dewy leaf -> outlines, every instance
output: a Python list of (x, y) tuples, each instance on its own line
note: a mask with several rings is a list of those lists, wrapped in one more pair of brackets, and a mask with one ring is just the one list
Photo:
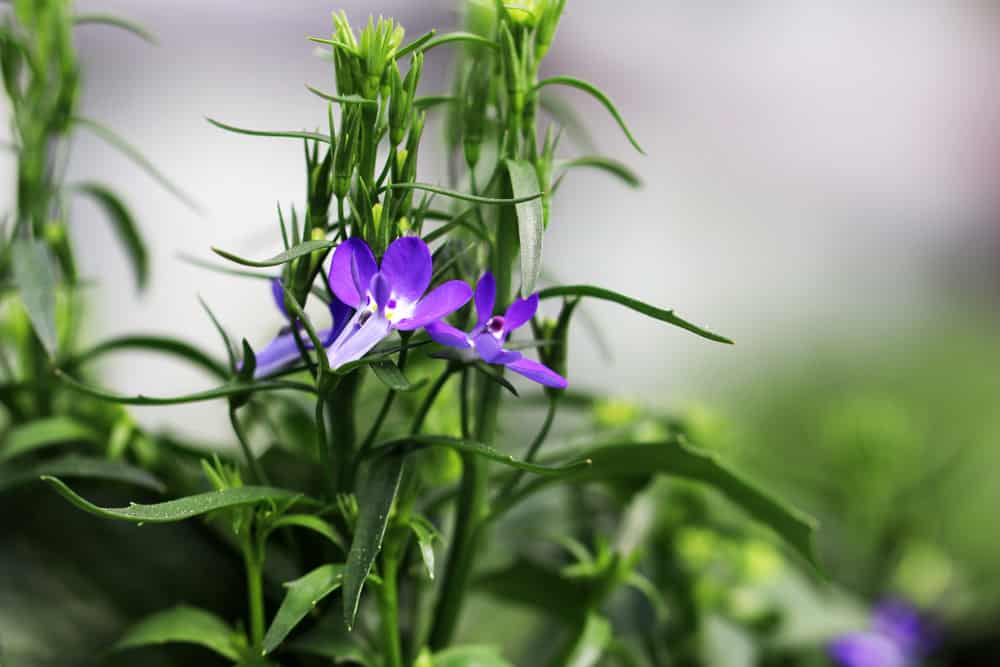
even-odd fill
[(68, 416), (57, 416), (37, 420), (16, 426), (8, 432), (0, 449), (0, 461), (5, 461), (28, 452), (42, 448), (67, 443), (84, 441), (92, 444), (98, 441), (98, 434), (87, 425)]
[(399, 487), (403, 469), (404, 457), (403, 453), (391, 452), (372, 461), (366, 483), (359, 493), (359, 513), (344, 576), (344, 623), (348, 628), (352, 628), (358, 611), (362, 590), (382, 543), (392, 505)]
[(415, 390), (421, 387), (426, 382), (426, 378), (414, 383), (410, 382), (398, 366), (392, 360), (384, 359), (371, 363), (370, 365), (377, 378), (384, 384), (392, 390), (400, 392), (406, 392)]
[(112, 224), (115, 232), (128, 255), (131, 263), (136, 282), (140, 289), (145, 287), (148, 280), (149, 270), (148, 252), (135, 221), (132, 215), (122, 201), (113, 193), (103, 186), (93, 183), (83, 183), (75, 185), (71, 188), (94, 199), (104, 210)]
[[(533, 199), (516, 204), (515, 209), (517, 214), (520, 252), (521, 282), (521, 295), (527, 296), (533, 293), (541, 269), (542, 243), (544, 232), (544, 220), (541, 199)], [(514, 197), (518, 199), (539, 191), (539, 186), (536, 171), (533, 165), (527, 161), (508, 159), (506, 163)]]
[(18, 239), (13, 241), (11, 249), (13, 276), (26, 311), (36, 334), (50, 357), (55, 357), (57, 342), (55, 319), (55, 295), (56, 281), (49, 252), (44, 242), (30, 239)]
[(108, 353), (121, 350), (140, 350), (172, 355), (184, 359), (221, 379), (227, 379), (230, 374), (228, 368), (222, 363), (197, 347), (182, 340), (170, 337), (154, 335), (130, 335), (108, 339), (81, 353), (66, 363), (67, 366), (77, 366), (93, 360)]
[(641, 180), (626, 164), (613, 159), (601, 156), (586, 156), (555, 163), (557, 168), (567, 170), (584, 167), (589, 168), (595, 168), (617, 177), (632, 188), (639, 188), (642, 184)]
[(321, 600), (341, 586), (343, 578), (344, 564), (330, 564), (321, 566), (300, 578), (286, 584), (287, 593), (264, 638), (262, 649), (265, 654), (273, 652), (296, 626), (315, 606)]
[(591, 462), (585, 459), (561, 466), (548, 466), (522, 461), (498, 451), (479, 442), (435, 435), (413, 435), (385, 442), (369, 452), (368, 457), (391, 456), (393, 452), (407, 454), (431, 446), (443, 446), (460, 453), (474, 454), (510, 467), (541, 475), (554, 476), (570, 474), (589, 467)]
[(138, 647), (171, 643), (187, 643), (199, 645), (211, 650), (234, 662), (240, 658), (237, 648), (240, 637), (227, 623), (214, 614), (198, 608), (183, 605), (156, 613), (144, 619), (128, 630), (125, 634), (114, 646), (114, 650), (119, 650)]
[(156, 37), (149, 31), (142, 26), (136, 23), (126, 19), (112, 15), (104, 14), (82, 14), (74, 17), (73, 22), (75, 26), (94, 25), (105, 25), (121, 29), (151, 44), (157, 45)]
[(254, 136), (260, 136), (276, 138), (289, 138), (313, 140), (329, 144), (331, 140), (329, 136), (314, 132), (302, 131), (266, 131), (246, 129), (233, 126), (217, 121), (211, 118), (205, 118), (209, 123), (221, 129), (236, 133)]
[[(598, 447), (583, 453), (593, 464), (558, 481), (571, 483), (580, 483), (621, 479), (649, 479), (658, 473), (700, 482), (722, 493), (756, 520), (772, 529), (813, 566), (819, 567), (813, 541), (817, 523), (813, 518), (781, 502), (760, 490), (718, 461), (712, 454), (677, 441), (645, 444), (633, 443)], [(504, 503), (493, 510), (493, 515), (498, 516), (524, 498), (550, 485), (553, 479), (539, 478), (529, 483)]]
[(308, 255), (315, 251), (333, 248), (338, 243), (328, 240), (310, 240), (294, 246), (285, 251), (265, 260), (252, 260), (243, 258), (218, 248), (212, 247), (212, 251), (224, 258), (242, 265), (260, 268), (282, 265), (302, 256)]
[(269, 487), (247, 486), (203, 493), (151, 505), (132, 503), (127, 507), (119, 508), (105, 508), (99, 507), (80, 497), (58, 478), (46, 475), (40, 478), (50, 484), (68, 501), (82, 510), (101, 517), (138, 523), (166, 523), (180, 521), (224, 509), (280, 500), (303, 500), (302, 495), (288, 490)]
[(433, 547), (433, 543), (439, 538), (439, 534), (431, 522), (422, 516), (414, 515), (409, 519), (409, 525), (417, 539), (419, 549), (429, 578), (433, 580), (435, 573), (435, 556)]
[(535, 85), (535, 90), (540, 90), (547, 86), (554, 85), (569, 86), (588, 93), (598, 100), (614, 118), (634, 148), (641, 153), (645, 153), (625, 123), (622, 117), (613, 103), (607, 95), (590, 83), (569, 76), (560, 76), (542, 80)]
[(607, 648), (612, 639), (612, 628), (608, 621), (595, 612), (591, 612), (587, 617), (583, 629), (573, 645), (566, 660), (559, 663), (569, 667), (593, 667), (599, 663), (601, 657)]
[(731, 339), (709, 331), (691, 323), (675, 315), (673, 310), (664, 310), (610, 290), (590, 285), (570, 285), (566, 286), (557, 286), (544, 289), (539, 292), (539, 298), (543, 299), (567, 296), (589, 297), (614, 302), (655, 319), (677, 326), (709, 340), (726, 344), (734, 344)]
[(73, 478), (86, 478), (125, 483), (163, 493), (165, 487), (158, 479), (143, 470), (119, 461), (70, 454), (65, 456), (44, 462), (33, 462), (9, 461), (0, 466), (0, 492), (29, 483), (38, 481), (43, 475)]

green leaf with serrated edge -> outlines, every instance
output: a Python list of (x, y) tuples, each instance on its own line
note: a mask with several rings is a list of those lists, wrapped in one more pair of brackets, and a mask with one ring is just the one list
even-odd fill
[(379, 192), (389, 189), (412, 189), (426, 191), (460, 200), (473, 202), (481, 204), (498, 205), (518, 204), (540, 198), (543, 194), (537, 191), (523, 196), (511, 198), (493, 198), (469, 194), (429, 184), (411, 182), (387, 183)]
[(571, 647), (567, 659), (559, 661), (559, 664), (568, 667), (593, 667), (597, 665), (613, 638), (613, 634), (610, 622), (595, 612), (591, 612), (587, 617), (581, 631)]
[(57, 370), (55, 374), (63, 384), (76, 391), (99, 399), (115, 403), (131, 405), (169, 405), (198, 402), (232, 397), (264, 391), (293, 390), (313, 394), (317, 393), (316, 387), (304, 383), (278, 380), (259, 380), (252, 383), (233, 383), (220, 386), (210, 390), (179, 396), (170, 397), (126, 396), (114, 394), (82, 383)]
[(52, 260), (45, 242), (28, 239), (16, 239), (11, 245), (13, 278), (30, 321), (35, 332), (50, 358), (56, 356), (57, 338), (55, 320), (55, 299), (56, 281), (52, 266)]
[(394, 452), (408, 453), (432, 446), (440, 446), (449, 448), (457, 452), (474, 454), (508, 466), (541, 475), (566, 475), (589, 467), (591, 461), (584, 459), (561, 466), (549, 466), (525, 462), (498, 451), (482, 443), (474, 441), (435, 435), (414, 435), (383, 442), (367, 454), (368, 458), (387, 456)]
[(169, 192), (194, 211), (200, 211), (198, 204), (175, 185), (135, 148), (108, 128), (95, 121), (80, 117), (73, 117), (73, 124), (87, 128), (125, 155)]
[(65, 456), (43, 462), (9, 461), (0, 466), (0, 492), (26, 484), (39, 481), (40, 477), (44, 475), (71, 478), (84, 478), (125, 483), (163, 493), (165, 487), (159, 480), (145, 471), (122, 462), (71, 454)]
[(218, 128), (235, 133), (253, 136), (259, 136), (275, 138), (289, 138), (313, 140), (329, 144), (330, 140), (329, 136), (314, 132), (302, 131), (267, 131), (247, 129), (229, 125), (210, 118), (206, 118), (207, 121)]
[(287, 263), (299, 257), (311, 254), (312, 252), (334, 248), (338, 244), (334, 241), (322, 240), (311, 240), (296, 245), (291, 248), (268, 259), (262, 260), (250, 260), (214, 247), (211, 248), (214, 253), (228, 260), (246, 266), (259, 268), (277, 266)]
[(598, 100), (613, 117), (625, 134), (629, 141), (638, 152), (645, 153), (625, 123), (622, 117), (613, 103), (605, 93), (590, 83), (569, 76), (560, 76), (545, 79), (537, 83), (534, 88), (537, 91), (552, 85), (561, 85), (571, 87), (588, 93)]
[(0, 448), (0, 462), (8, 460), (20, 455), (43, 448), (67, 443), (84, 441), (92, 444), (98, 441), (100, 435), (87, 425), (68, 416), (57, 416), (37, 420), (16, 426), (7, 433)]
[(432, 29), (399, 49), (394, 57), (397, 61), (410, 53), (420, 48), (429, 41), (436, 35), (436, 30)]
[(128, 255), (136, 282), (140, 289), (147, 284), (149, 272), (149, 263), (148, 252), (135, 221), (127, 207), (115, 194), (105, 187), (95, 183), (83, 183), (72, 185), (71, 189), (94, 199), (103, 209), (111, 222), (115, 232)]
[[(680, 442), (662, 442), (647, 444), (633, 443), (603, 446), (581, 452), (592, 465), (558, 479), (562, 483), (581, 483), (628, 479), (647, 480), (658, 474), (673, 476), (702, 483), (720, 492), (757, 521), (771, 529), (812, 565), (819, 567), (813, 541), (817, 525), (815, 520), (806, 514), (786, 505), (752, 485), (720, 462), (710, 453)], [(499, 516), (525, 498), (553, 484), (551, 479), (539, 478), (530, 482), (493, 510), (493, 516)]]
[(443, 650), (433, 655), (430, 662), (433, 667), (513, 667), (513, 665), (503, 657), (498, 648), (486, 645), (460, 645)]
[(386, 359), (373, 362), (371, 365), (373, 372), (380, 381), (393, 391), (404, 392), (414, 391), (422, 386), (426, 383), (426, 377), (415, 383), (410, 382), (398, 366), (391, 360)]
[(115, 351), (130, 350), (156, 352), (181, 358), (221, 379), (229, 378), (229, 369), (222, 363), (197, 347), (185, 341), (171, 337), (155, 335), (130, 335), (108, 339), (81, 353), (64, 363), (65, 367), (76, 367)]
[(422, 560), (424, 564), (429, 578), (433, 580), (435, 573), (435, 556), (433, 547), (433, 543), (440, 537), (436, 529), (430, 521), (420, 515), (415, 515), (410, 517), (408, 524), (416, 537)]
[(556, 169), (570, 170), (576, 168), (595, 168), (610, 174), (620, 179), (626, 184), (634, 189), (642, 186), (641, 178), (626, 165), (619, 161), (601, 156), (585, 156), (563, 161), (557, 161), (555, 165)]
[(381, 547), (391, 508), (398, 490), (403, 470), (404, 457), (402, 453), (391, 452), (372, 461), (366, 483), (360, 490), (358, 499), (359, 513), (344, 575), (344, 624), (351, 629), (357, 614), (364, 583), (368, 577), (375, 559)]
[(613, 291), (591, 285), (568, 285), (546, 288), (538, 292), (539, 298), (543, 299), (571, 296), (589, 297), (613, 302), (650, 317), (679, 327), (709, 340), (726, 344), (734, 344), (731, 339), (709, 331), (691, 323), (675, 315), (673, 310), (664, 310)]
[[(521, 295), (526, 296), (534, 292), (535, 285), (541, 269), (542, 249), (542, 242), (544, 234), (544, 221), (541, 199), (533, 199), (515, 205), (518, 224), (521, 276)], [(506, 163), (514, 196), (520, 198), (540, 190), (536, 171), (533, 165), (527, 161), (507, 159)]]
[(342, 104), (356, 104), (364, 106), (376, 106), (379, 104), (376, 100), (363, 97), (359, 95), (337, 95), (324, 92), (312, 86), (306, 85), (306, 88), (312, 93), (328, 101), (336, 102)]
[(149, 616), (132, 626), (114, 646), (114, 651), (139, 647), (172, 643), (186, 643), (199, 645), (215, 652), (230, 660), (236, 661), (241, 656), (237, 646), (246, 641), (223, 620), (214, 614), (198, 608), (181, 605)]
[(151, 505), (133, 503), (124, 508), (103, 508), (95, 505), (79, 496), (57, 477), (42, 475), (41, 479), (51, 485), (72, 504), (89, 513), (106, 518), (141, 523), (165, 523), (181, 521), (219, 510), (281, 500), (303, 502), (319, 506), (319, 502), (307, 498), (296, 492), (277, 488), (257, 486), (247, 486), (207, 492)]
[(94, 25), (103, 25), (117, 28), (125, 31), (151, 44), (157, 45), (156, 37), (149, 31), (139, 24), (123, 18), (107, 14), (82, 14), (74, 17), (73, 22), (75, 26)]
[(346, 544), (338, 532), (325, 520), (317, 516), (304, 514), (284, 514), (268, 524), (267, 529), (268, 533), (280, 528), (295, 527), (306, 529), (323, 536), (333, 544), (342, 550), (346, 548)]
[(341, 586), (343, 579), (344, 564), (327, 564), (319, 567), (295, 581), (286, 583), (287, 593), (264, 638), (262, 648), (265, 654), (273, 652), (312, 609), (321, 600)]
[(458, 31), (439, 36), (429, 40), (422, 46), (421, 51), (426, 52), (438, 46), (449, 43), (462, 42), (485, 46), (495, 49), (499, 46), (493, 41), (476, 34), (467, 32)]

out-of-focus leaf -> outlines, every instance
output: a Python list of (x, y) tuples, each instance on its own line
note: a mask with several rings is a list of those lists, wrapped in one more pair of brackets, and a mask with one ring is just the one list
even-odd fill
[(228, 368), (222, 363), (197, 347), (185, 341), (171, 337), (155, 335), (130, 335), (108, 339), (81, 353), (65, 364), (71, 366), (80, 365), (112, 352), (122, 350), (135, 350), (155, 352), (179, 357), (221, 379), (227, 379), (230, 374)]
[(432, 29), (399, 49), (394, 56), (397, 61), (415, 50), (420, 48), (435, 36), (436, 30)]
[(8, 432), (0, 449), (0, 462), (8, 460), (28, 452), (43, 448), (67, 443), (84, 441), (92, 444), (97, 442), (99, 436), (91, 427), (68, 416), (57, 416), (37, 420), (16, 426)]
[(359, 633), (351, 633), (346, 630), (341, 620), (335, 620), (329, 616), (314, 628), (285, 645), (286, 649), (294, 652), (326, 658), (338, 664), (342, 662), (359, 664), (366, 667), (376, 664), (376, 660), (362, 647), (358, 644), (359, 638)]
[(310, 254), (316, 251), (332, 248), (337, 245), (335, 241), (321, 240), (310, 240), (297, 245), (268, 259), (262, 260), (250, 260), (217, 248), (213, 247), (212, 251), (224, 258), (242, 265), (258, 268), (276, 266), (287, 263), (299, 257)]
[(513, 664), (506, 660), (496, 647), (481, 645), (466, 645), (448, 648), (433, 655), (431, 661), (432, 667), (513, 667)]
[(386, 442), (369, 453), (368, 457), (390, 456), (392, 452), (408, 453), (431, 446), (440, 446), (449, 448), (457, 452), (477, 455), (510, 467), (541, 475), (558, 476), (572, 473), (589, 467), (591, 461), (584, 459), (561, 466), (548, 466), (522, 461), (479, 442), (443, 436), (427, 435), (414, 435)]
[(587, 608), (589, 592), (583, 582), (570, 580), (557, 571), (551, 570), (532, 560), (520, 557), (507, 567), (484, 574), (476, 580), (474, 587), (502, 600), (539, 609), (551, 618), (558, 619), (569, 625), (576, 625), (582, 622), (582, 615)]
[[(508, 380), (500, 373), (492, 369), (492, 367), (482, 362), (478, 361), (472, 365), (476, 370), (491, 381), (499, 385), (516, 397), (519, 396), (517, 390), (512, 383)], [(456, 354), (456, 359), (461, 356)], [(449, 353), (450, 351), (445, 351)]]
[(585, 156), (563, 161), (557, 161), (556, 167), (567, 171), (576, 168), (595, 168), (615, 176), (632, 188), (639, 188), (642, 184), (641, 179), (628, 166), (621, 162), (613, 159), (601, 156)]
[(565, 661), (560, 661), (559, 664), (568, 667), (593, 667), (597, 665), (612, 639), (612, 631), (610, 623), (598, 614), (592, 611), (587, 617), (582, 630), (572, 647), (568, 657)]
[(496, 50), (499, 46), (494, 42), (479, 35), (473, 33), (457, 31), (439, 36), (429, 40), (422, 46), (421, 50), (425, 52), (443, 44), (455, 42), (464, 42), (489, 47)]
[(31, 462), (9, 461), (0, 466), (0, 492), (26, 484), (39, 481), (40, 476), (57, 476), (63, 478), (86, 478), (125, 483), (163, 493), (165, 486), (148, 472), (122, 462), (71, 454), (49, 461), (41, 462)]
[(171, 643), (188, 643), (203, 646), (235, 662), (241, 656), (238, 647), (246, 641), (223, 620), (214, 614), (201, 609), (187, 606), (178, 606), (171, 609), (156, 613), (144, 619), (128, 630), (125, 634), (114, 646), (116, 650)]
[[(532, 294), (541, 269), (542, 249), (542, 242), (544, 234), (544, 219), (541, 199), (531, 199), (515, 205), (518, 225), (521, 277), (521, 295), (526, 296)], [(524, 160), (507, 159), (506, 163), (514, 196), (517, 200), (540, 190), (536, 170), (532, 164)]]
[(435, 570), (435, 556), (433, 547), (433, 543), (439, 538), (439, 534), (431, 522), (422, 516), (416, 515), (410, 518), (409, 524), (416, 537), (421, 555), (423, 561), (429, 578), (434, 580)]
[(304, 514), (286, 514), (271, 522), (268, 526), (269, 531), (285, 527), (297, 527), (309, 530), (322, 536), (341, 549), (345, 549), (346, 545), (343, 539), (340, 535), (328, 522), (317, 516)]
[(390, 360), (386, 359), (372, 363), (371, 368), (378, 379), (389, 388), (395, 391), (402, 392), (406, 392), (416, 390), (425, 384), (426, 378), (414, 383), (410, 382), (399, 367)]
[(93, 25), (103, 25), (118, 28), (130, 33), (139, 38), (151, 44), (157, 44), (156, 38), (152, 33), (142, 26), (134, 22), (117, 16), (106, 14), (82, 14), (74, 17), (73, 22), (76, 26)]
[(223, 509), (259, 504), (265, 502), (305, 500), (300, 494), (288, 490), (268, 487), (248, 486), (208, 492), (150, 505), (131, 503), (128, 507), (118, 508), (105, 508), (99, 507), (82, 498), (58, 478), (46, 475), (40, 478), (50, 484), (68, 501), (82, 510), (101, 517), (138, 523), (164, 523), (180, 521)]
[(71, 378), (64, 373), (56, 371), (56, 375), (67, 387), (84, 394), (110, 402), (133, 405), (168, 405), (206, 401), (265, 391), (292, 390), (315, 394), (317, 388), (303, 383), (277, 380), (259, 380), (252, 383), (232, 383), (209, 390), (181, 396), (169, 397), (126, 396), (113, 394), (84, 384)]
[(543, 194), (537, 190), (528, 194), (511, 198), (496, 198), (480, 196), (462, 192), (429, 184), (409, 182), (389, 183), (382, 189), (399, 189), (408, 190), (412, 189), (426, 191), (460, 200), (473, 202), (481, 204), (498, 205), (519, 204), (540, 198)]
[(343, 577), (344, 566), (339, 564), (327, 564), (319, 567), (300, 578), (286, 584), (287, 593), (265, 636), (262, 649), (265, 654), (273, 652), (296, 626), (314, 607), (321, 600), (341, 586)]
[(341, 104), (356, 104), (364, 106), (377, 106), (378, 102), (375, 100), (366, 98), (359, 95), (339, 95), (327, 93), (307, 84), (306, 88), (312, 93), (323, 99)]
[(49, 252), (44, 242), (30, 239), (18, 239), (13, 241), (11, 249), (13, 276), (26, 311), (36, 334), (50, 357), (55, 357), (57, 343), (55, 316), (55, 295), (56, 281)]
[(71, 189), (90, 197), (102, 207), (109, 219), (118, 238), (128, 255), (136, 282), (139, 288), (144, 288), (148, 281), (149, 269), (148, 252), (137, 225), (132, 215), (121, 199), (107, 188), (101, 185), (87, 182), (74, 185)]
[(260, 136), (276, 138), (290, 138), (312, 140), (330, 144), (330, 140), (329, 136), (314, 132), (300, 131), (265, 131), (245, 129), (225, 124), (210, 118), (206, 118), (207, 121), (218, 128), (231, 132), (253, 136)]
[(535, 85), (535, 91), (551, 85), (561, 85), (571, 87), (586, 92), (598, 100), (613, 117), (635, 149), (641, 153), (645, 153), (627, 126), (624, 120), (611, 100), (605, 93), (592, 84), (572, 77), (564, 76), (559, 76), (542, 80)]

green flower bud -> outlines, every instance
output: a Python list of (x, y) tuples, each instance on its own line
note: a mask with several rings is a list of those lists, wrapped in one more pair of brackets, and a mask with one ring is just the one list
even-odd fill
[(479, 161), (481, 145), (484, 139), (489, 89), (491, 81), (490, 72), (490, 62), (482, 60), (469, 72), (462, 107), (462, 125), (463, 147), (466, 161), (471, 170)]
[(504, 4), (508, 16), (515, 24), (523, 26), (527, 28), (533, 28), (537, 24), (540, 17), (545, 8), (546, 0), (518, 0), (515, 2), (508, 2)]
[(546, 55), (554, 39), (558, 24), (566, 4), (566, 0), (548, 0), (542, 9), (535, 37), (535, 55), (536, 61), (541, 61)]

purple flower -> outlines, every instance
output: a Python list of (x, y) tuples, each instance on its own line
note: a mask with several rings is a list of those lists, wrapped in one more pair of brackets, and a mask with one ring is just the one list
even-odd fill
[[(301, 355), (292, 329), (288, 325), (272, 341), (256, 354), (256, 366), (254, 377), (259, 378), (270, 374), (295, 361)], [(316, 333), (324, 347), (331, 345), (346, 326), (354, 310), (335, 296), (329, 305), (331, 320), (331, 326)], [(271, 282), (272, 294), (275, 304), (284, 317), (291, 322), (291, 318), (285, 306), (283, 288), (280, 278), (274, 278)], [(300, 336), (306, 349), (312, 349), (313, 344), (299, 323)]]
[(430, 250), (424, 241), (416, 237), (403, 237), (390, 244), (379, 267), (369, 246), (359, 238), (348, 239), (336, 247), (331, 264), (329, 276), (330, 287), (339, 299), (357, 311), (346, 327), (328, 349), (330, 365), (335, 368), (360, 358), (394, 329), (408, 331), (429, 325), (455, 311), (469, 301), (473, 292), (466, 283), (456, 280), (444, 283), (425, 295), (432, 277), (432, 260)]
[(912, 606), (900, 601), (885, 601), (874, 610), (870, 630), (847, 634), (837, 638), (829, 646), (830, 655), (841, 667), (914, 667), (928, 654), (935, 644), (934, 632)]
[(443, 345), (474, 352), (485, 362), (504, 366), (542, 385), (564, 389), (568, 385), (565, 379), (544, 365), (524, 357), (519, 352), (506, 350), (502, 347), (512, 332), (532, 319), (537, 309), (539, 300), (536, 292), (526, 299), (517, 299), (511, 304), (503, 315), (493, 315), (496, 296), (496, 284), (493, 275), (487, 271), (478, 282), (475, 294), (475, 302), (478, 320), (473, 329), (466, 333), (442, 321), (438, 321), (426, 327), (432, 339)]

